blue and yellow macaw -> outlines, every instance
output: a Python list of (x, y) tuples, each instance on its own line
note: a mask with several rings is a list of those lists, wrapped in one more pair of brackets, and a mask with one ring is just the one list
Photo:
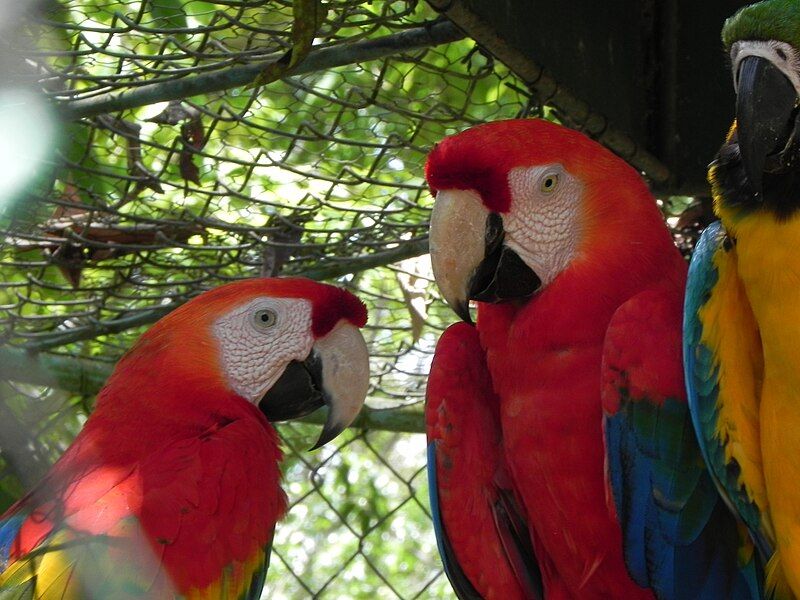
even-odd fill
[(727, 502), (745, 524), (766, 563), (766, 590), (776, 598), (800, 598), (800, 161), (800, 3), (796, 0), (767, 0), (740, 10), (724, 24), (722, 39), (730, 54), (736, 95), (736, 120), (709, 171), (716, 215), (721, 220), (706, 229), (695, 251), (689, 272), (684, 321), (684, 357), (690, 406), (705, 458)]

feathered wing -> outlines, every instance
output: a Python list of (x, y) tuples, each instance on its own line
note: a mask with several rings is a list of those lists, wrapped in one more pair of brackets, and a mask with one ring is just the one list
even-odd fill
[(0, 519), (0, 598), (80, 599), (89, 597), (128, 598), (170, 598), (177, 596), (201, 599), (258, 598), (268, 566), (270, 545), (275, 523), (284, 511), (285, 499), (280, 491), (265, 489), (264, 479), (277, 478), (279, 450), (269, 444), (261, 423), (242, 420), (218, 425), (196, 437), (173, 441), (135, 465), (112, 465), (94, 455), (85, 438), (72, 447), (51, 476)]
[(498, 406), (476, 330), (464, 322), (449, 327), (438, 343), (427, 388), (426, 421), (428, 436), (428, 468), (431, 506), (437, 541), (447, 575), (461, 600), (474, 599), (532, 600), (542, 598), (541, 579), (526, 523), (512, 489), (504, 464), (501, 445)]
[(760, 389), (763, 371), (761, 344), (757, 326), (736, 268), (736, 250), (721, 224), (717, 221), (706, 229), (696, 247), (690, 267), (684, 309), (683, 338), (684, 369), (692, 420), (706, 462), (725, 500), (746, 525), (763, 557), (768, 558), (772, 553), (772, 529), (769, 523), (761, 457), (758, 416)]
[(433, 441), (428, 444), (427, 457), (428, 465), (427, 469), (429, 489), (429, 499), (431, 507), (434, 530), (440, 555), (445, 573), (456, 595), (459, 600), (483, 600), (483, 596), (477, 591), (460, 565), (454, 549), (447, 535), (444, 527), (438, 489), (436, 460), (437, 462), (437, 442)]
[(752, 546), (721, 498), (704, 464), (692, 425), (683, 384), (681, 362), (681, 297), (677, 288), (642, 292), (625, 303), (614, 313), (604, 344), (602, 387), (607, 465), (613, 508), (622, 527), (625, 560), (632, 578), (641, 586), (651, 588), (659, 598), (758, 598), (761, 594), (753, 562)]

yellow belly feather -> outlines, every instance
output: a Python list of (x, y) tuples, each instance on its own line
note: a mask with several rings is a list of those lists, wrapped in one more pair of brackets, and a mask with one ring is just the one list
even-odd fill
[(762, 355), (758, 329), (737, 270), (736, 248), (726, 252), (719, 252), (715, 257), (715, 265), (718, 270), (718, 281), (709, 300), (698, 312), (704, 327), (701, 341), (711, 349), (719, 367), (718, 421), (716, 434), (725, 449), (726, 462), (736, 461), (741, 468), (738, 484), (745, 488), (749, 497), (763, 514), (768, 514), (768, 501), (763, 475), (759, 421), (759, 401), (763, 371)]
[(777, 555), (771, 563), (768, 583), (782, 587), (784, 577), (796, 597), (800, 597), (800, 215), (781, 222), (765, 212), (757, 212), (732, 222), (733, 232), (737, 240), (738, 271), (757, 322), (762, 344), (764, 372), (759, 415), (761, 447), (770, 519), (773, 525)]

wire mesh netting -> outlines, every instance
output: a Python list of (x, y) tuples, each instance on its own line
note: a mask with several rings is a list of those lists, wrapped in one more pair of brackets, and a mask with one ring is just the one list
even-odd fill
[[(426, 236), (431, 199), (424, 188), (422, 173), (426, 152), (442, 137), (481, 121), (527, 114), (533, 106), (521, 83), (422, 3), (410, 2), (328, 2), (303, 72), (259, 87), (251, 76), (292, 47), (293, 8), (291, 2), (81, 1), (47, 3), (15, 21), (4, 36), (5, 67), (13, 76), (0, 92), (21, 98), (13, 118), (25, 128), (20, 160), (34, 162), (38, 136), (43, 137), (42, 166), (5, 217), (0, 235), (0, 328), (6, 351), (49, 352), (59, 388), (43, 386), (22, 367), (4, 389), (2, 505), (6, 506), (58, 456), (82, 425), (97, 387), (85, 373), (87, 361), (103, 374), (149, 323), (198, 292), (234, 279), (269, 274), (301, 274), (346, 285), (367, 302), (371, 313), (368, 332), (373, 372), (368, 426), (348, 432), (329, 448), (308, 454), (317, 427), (303, 423), (279, 428), (286, 446), (285, 485), (292, 509), (278, 529), (267, 587), (270, 598), (444, 597), (450, 592), (437, 555), (427, 504), (424, 445), (419, 407), (432, 349), (443, 325), (450, 319), (430, 283)], [(133, 92), (149, 94), (142, 105), (119, 112), (108, 100)], [(210, 77), (207, 90), (185, 98), (169, 98), (196, 76)], [(236, 78), (249, 67), (250, 84)]]
[[(323, 4), (313, 28), (313, 49), (297, 58), (297, 5), (280, 1), (127, 0), (51, 0), (23, 13), (24, 2), (0, 18), (3, 79), (0, 124), (19, 143), (19, 151), (3, 159), (8, 181), (0, 186), (0, 337), (7, 381), (0, 387), (1, 509), (9, 505), (57, 458), (83, 424), (102, 378), (144, 328), (193, 295), (227, 281), (260, 275), (299, 274), (344, 285), (368, 302), (370, 317), (367, 333), (373, 372), (366, 416), (337, 442), (315, 453), (306, 452), (317, 432), (316, 424), (300, 423), (280, 426), (287, 454), (283, 473), (292, 511), (278, 529), (265, 598), (394, 598), (445, 597), (451, 593), (438, 558), (428, 508), (421, 401), (434, 344), (450, 317), (432, 285), (425, 233), (432, 200), (423, 183), (424, 156), (439, 139), (482, 121), (539, 113), (543, 110), (514, 75), (490, 58), (424, 4), (412, 1), (331, 1)], [(688, 250), (694, 235), (691, 225), (678, 239)], [(664, 207), (677, 214), (688, 202), (678, 198)]]

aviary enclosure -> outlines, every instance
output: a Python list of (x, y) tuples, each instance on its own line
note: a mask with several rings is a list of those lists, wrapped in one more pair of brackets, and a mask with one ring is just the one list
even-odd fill
[(451, 593), (439, 560), (428, 509), (422, 407), (426, 375), (436, 339), (453, 318), (432, 283), (426, 236), (432, 199), (423, 182), (425, 154), (441, 138), (487, 120), (538, 115), (584, 129), (600, 138), (663, 187), (661, 205), (680, 245), (688, 250), (708, 212), (707, 203), (674, 194), (691, 192), (667, 184), (670, 168), (624, 132), (613, 129), (548, 78), (526, 82), (524, 63), (507, 66), (452, 21), (435, 9), (442, 3), (395, 0), (356, 1), (50, 0), (5, 6), (0, 17), (0, 129), (7, 140), (0, 203), (0, 512), (14, 502), (61, 453), (79, 430), (110, 367), (145, 328), (198, 292), (235, 279), (264, 275), (301, 275), (346, 286), (366, 301), (371, 312), (367, 332), (373, 374), (366, 409), (348, 433), (316, 453), (304, 452), (317, 436), (321, 415), (278, 427), (287, 455), (284, 483), (292, 508), (277, 532), (265, 598), (444, 598)]

